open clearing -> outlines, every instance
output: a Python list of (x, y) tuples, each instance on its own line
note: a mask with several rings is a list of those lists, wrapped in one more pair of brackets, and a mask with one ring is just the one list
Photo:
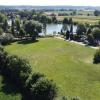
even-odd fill
[[(32, 65), (33, 71), (38, 72), (44, 73), (49, 79), (53, 79), (59, 88), (59, 97), (62, 96), (68, 96), (69, 98), (75, 96), (81, 97), (79, 98), (82, 100), (100, 100), (100, 64), (98, 65), (94, 65), (92, 62), (93, 56), (96, 50), (91, 48), (79, 45), (71, 42), (63, 41), (59, 39), (53, 38), (40, 38), (38, 42), (34, 42), (36, 43), (22, 41), (13, 43), (11, 45), (5, 46), (6, 52), (7, 50), (10, 54), (14, 54), (24, 58), (28, 59), (31, 65)], [(1, 99), (2, 95), (3, 92), (1, 90), (0, 95), (0, 100), (8, 100), (7, 97), (7, 95), (3, 95), (5, 96), (5, 99)], [(0, 88), (2, 85), (3, 84), (0, 84)], [(8, 99), (11, 100), (16, 100), (14, 99)], [(15, 99), (18, 100), (20, 99)]]

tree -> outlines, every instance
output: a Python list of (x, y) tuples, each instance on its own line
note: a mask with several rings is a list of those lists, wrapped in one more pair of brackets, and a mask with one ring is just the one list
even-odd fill
[(70, 29), (70, 40), (73, 40), (73, 24), (71, 24)]
[(56, 16), (54, 16), (56, 15), (52, 16), (52, 21), (53, 23), (57, 23), (58, 22)]
[(47, 16), (43, 15), (40, 17), (40, 22), (43, 23), (47, 23)]
[(97, 64), (100, 63), (100, 49), (98, 50), (97, 50), (94, 56), (93, 63)]
[(32, 100), (35, 100), (33, 99), (38, 100), (54, 100), (57, 95), (57, 88), (55, 84), (53, 82), (43, 78), (42, 78), (35, 83), (37, 84), (32, 84), (32, 87), (30, 92), (32, 97)]
[(8, 28), (8, 23), (6, 18), (3, 25), (3, 28), (4, 32), (7, 32)]
[(97, 41), (100, 40), (100, 29), (98, 28), (94, 28), (92, 32), (93, 36)]
[(46, 28), (47, 26), (44, 22), (43, 26), (43, 30), (45, 37), (46, 35)]
[[(8, 54), (9, 53), (5, 52), (3, 47), (1, 45), (0, 47), (0, 73), (4, 73), (3, 72), (5, 69), (6, 65), (6, 61)], [(1, 65), (2, 65), (2, 66), (1, 67)]]
[(25, 86), (26, 84), (27, 79), (28, 79), (31, 73), (31, 69), (32, 70), (30, 65), (29, 62), (24, 59), (20, 58), (17, 56), (9, 56), (7, 59), (7, 65), (5, 70), (6, 70), (5, 74), (6, 73), (8, 78), (13, 82), (16, 84), (17, 84), (17, 86), (21, 87), (21, 88)]
[(68, 31), (68, 27), (67, 24), (63, 24), (62, 29), (63, 32), (67, 32)]
[(72, 18), (69, 18), (69, 24), (73, 24), (73, 22)]
[(17, 18), (15, 21), (16, 29), (18, 33), (20, 30), (20, 20)]
[(86, 33), (87, 35), (90, 34), (91, 34), (92, 30), (90, 27), (89, 27)]
[(70, 33), (73, 34), (73, 24), (71, 24), (70, 29)]
[(68, 24), (69, 23), (68, 18), (64, 18), (63, 20), (63, 24)]
[(4, 22), (6, 18), (4, 14), (0, 13), (0, 23), (4, 23)]
[(77, 15), (77, 11), (75, 10), (73, 10), (72, 13), (73, 16)]
[(1, 27), (0, 30), (0, 36), (3, 32), (3, 29)]
[(90, 45), (94, 45), (95, 40), (94, 39), (93, 34), (88, 34), (87, 37), (87, 39)]
[(94, 14), (95, 16), (99, 16), (100, 15), (100, 11), (96, 10), (95, 9)]
[(70, 32), (68, 30), (66, 33), (66, 40), (68, 40), (70, 36)]
[(86, 33), (86, 28), (84, 24), (79, 24), (77, 27), (76, 33), (78, 34), (76, 35), (84, 35), (82, 34)]
[(3, 46), (4, 45), (8, 44), (12, 42), (14, 38), (12, 34), (8, 33), (7, 33), (0, 35), (0, 42)]
[(42, 26), (39, 22), (33, 21), (27, 21), (25, 24), (25, 29), (27, 35), (28, 33), (30, 36), (30, 38), (31, 36), (33, 40), (37, 40), (35, 39), (39, 36), (38, 35), (42, 30)]
[(20, 28), (19, 33), (20, 36), (23, 37), (25, 36), (25, 30), (22, 28)]
[(13, 19), (12, 20), (11, 28), (11, 32), (15, 37), (15, 23)]

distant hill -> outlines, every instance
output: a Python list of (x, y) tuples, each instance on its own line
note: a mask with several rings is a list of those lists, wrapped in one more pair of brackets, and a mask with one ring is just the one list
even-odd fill
[(94, 6), (96, 7), (92, 6), (26, 6), (28, 5), (24, 6), (23, 5), (21, 6), (0, 6), (0, 9), (17, 9), (21, 10), (25, 9), (29, 10), (33, 9), (38, 10), (44, 9), (49, 10), (60, 10), (58, 9), (62, 10), (60, 9), (65, 10), (73, 9), (78, 10), (100, 10), (100, 6)]

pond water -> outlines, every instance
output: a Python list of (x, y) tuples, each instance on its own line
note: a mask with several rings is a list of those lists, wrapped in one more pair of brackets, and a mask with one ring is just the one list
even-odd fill
[[(59, 31), (60, 33), (63, 26), (62, 24), (47, 24), (46, 31), (46, 35), (53, 35), (53, 33), (58, 34)], [(77, 26), (73, 26), (73, 32), (75, 35), (77, 27)], [(43, 30), (42, 33), (39, 34), (42, 35), (44, 34)], [(68, 26), (68, 30), (70, 30), (70, 26)]]

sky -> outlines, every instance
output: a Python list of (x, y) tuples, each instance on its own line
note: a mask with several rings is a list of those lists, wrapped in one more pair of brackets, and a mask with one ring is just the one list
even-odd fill
[(0, 0), (0, 5), (39, 5), (43, 6), (48, 5), (67, 5), (80, 6), (100, 6), (100, 0)]

